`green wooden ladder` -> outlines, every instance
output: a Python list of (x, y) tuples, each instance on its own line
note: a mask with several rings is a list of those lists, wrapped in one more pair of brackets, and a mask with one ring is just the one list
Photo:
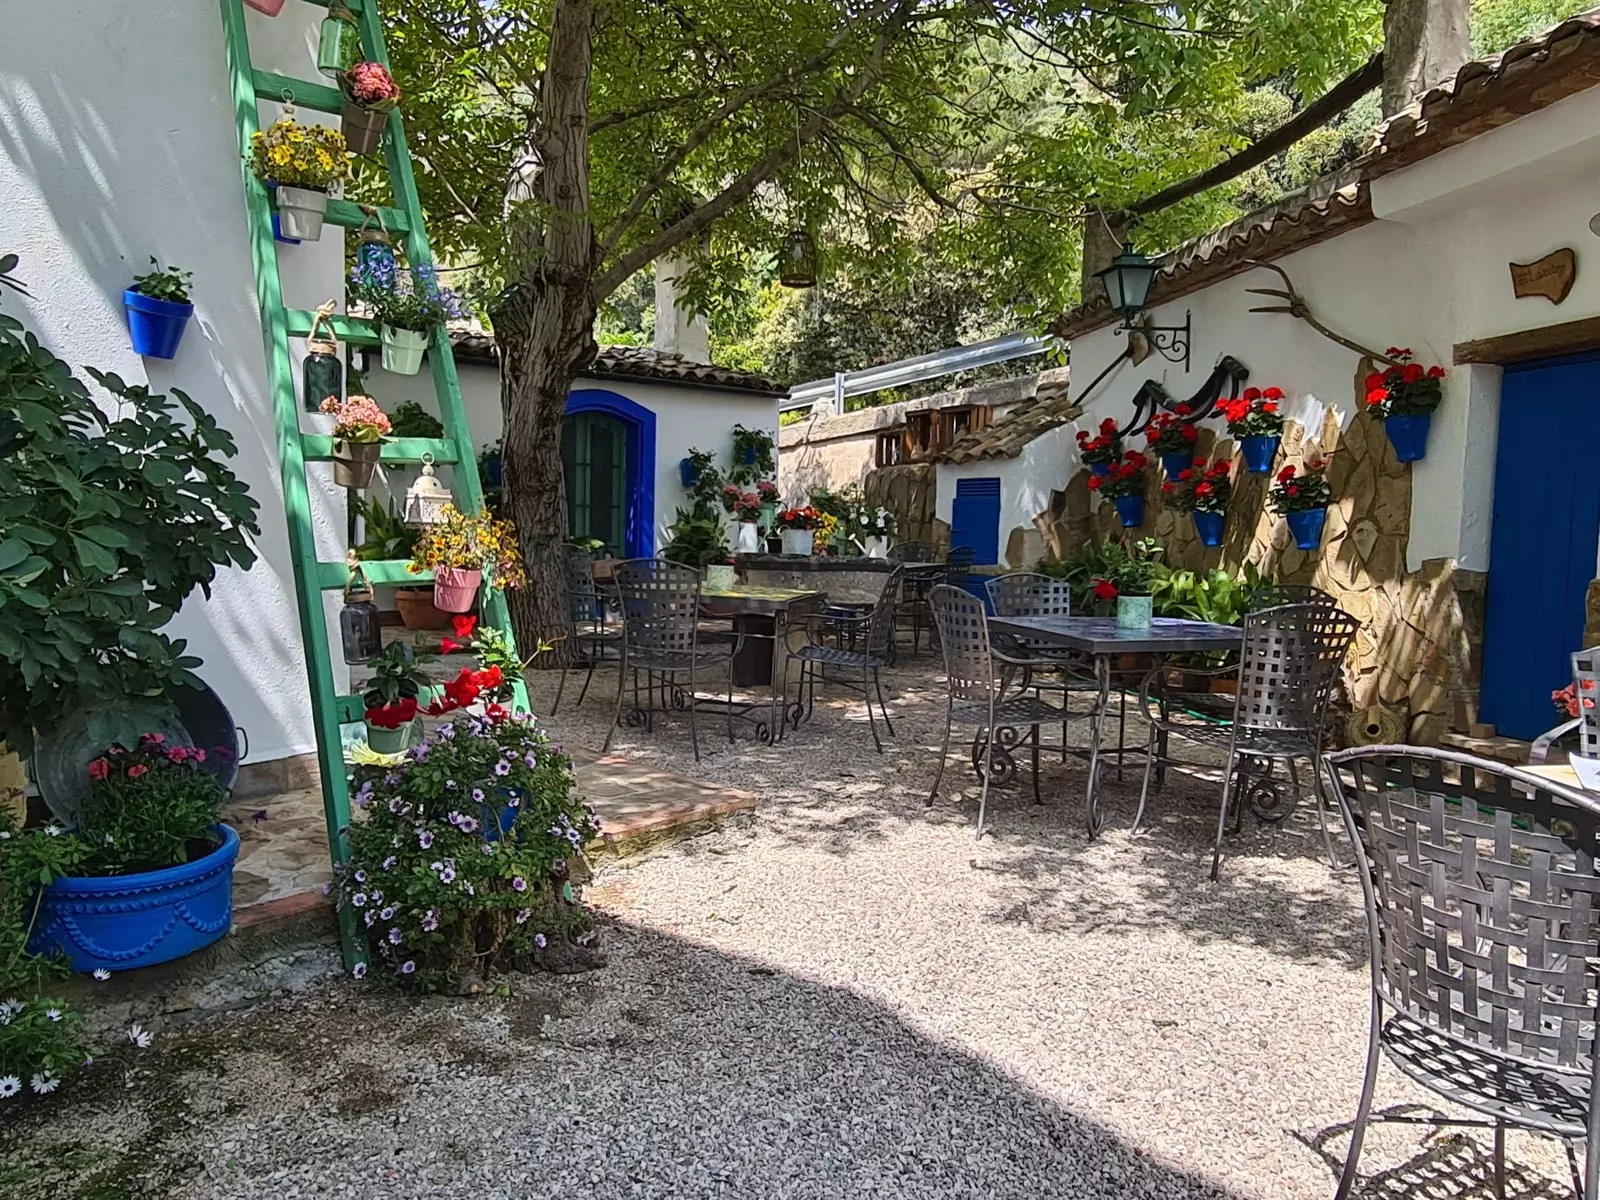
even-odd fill
[[(349, 788), (339, 726), (364, 719), (360, 695), (336, 695), (322, 593), (342, 589), (350, 578), (347, 564), (317, 560), (304, 464), (333, 458), (333, 438), (303, 432), (288, 340), (309, 336), (314, 312), (283, 307), (268, 193), (248, 165), (252, 136), (259, 128), (257, 101), (290, 98), (297, 107), (338, 114), (343, 99), (336, 88), (253, 69), (241, 0), (220, 0), (242, 162), (241, 168), (268, 374), (273, 395), (286, 518), (307, 667), (330, 852), (335, 865), (348, 861)], [(452, 466), (456, 504), (465, 512), (481, 511), (482, 494), (472, 437), (466, 421), (447, 330), (441, 326), (432, 331), (428, 355), (445, 437), (440, 439), (398, 438), (384, 442), (380, 460), (386, 467), (420, 463), (426, 453), (438, 464)], [(394, 206), (377, 209), (387, 230), (402, 235), (405, 257), (412, 268), (433, 264), (400, 111), (389, 115), (385, 153)], [(388, 64), (377, 0), (343, 0), (358, 20), (364, 60)], [(375, 586), (428, 582), (432, 574), (412, 575), (405, 560), (364, 562), (365, 577)], [(370, 320), (340, 316), (330, 322), (337, 338), (354, 345), (378, 345), (379, 331)], [(347, 967), (366, 959), (365, 947), (349, 910), (340, 910), (339, 927)], [(333, 227), (360, 228), (370, 211), (347, 201), (329, 200), (325, 222)], [(509, 617), (503, 593), (484, 588), (483, 620), (510, 635)], [(515, 708), (527, 711), (526, 687), (518, 679)], [(309, 0), (326, 8), (328, 0)]]

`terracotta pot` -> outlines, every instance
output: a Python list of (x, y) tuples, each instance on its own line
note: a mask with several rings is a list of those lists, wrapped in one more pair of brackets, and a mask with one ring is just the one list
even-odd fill
[(482, 571), (474, 569), (438, 568), (434, 572), (434, 604), (441, 610), (451, 613), (465, 613), (471, 609), (482, 579)]
[(434, 590), (432, 586), (396, 589), (395, 596), (398, 611), (405, 628), (416, 631), (440, 631), (452, 628), (452, 615), (439, 609), (433, 602)]
[(1237, 678), (1229, 678), (1216, 678), (1211, 681), (1210, 690), (1212, 694), (1225, 695), (1237, 695)]

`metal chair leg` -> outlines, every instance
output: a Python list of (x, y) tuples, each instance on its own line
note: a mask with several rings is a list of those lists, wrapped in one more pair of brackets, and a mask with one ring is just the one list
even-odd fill
[(558, 689), (549, 712), (549, 716), (555, 716), (559, 708), (568, 672), (568, 668), (564, 666), (559, 668)]
[(1035, 805), (1042, 805), (1042, 798), (1040, 792), (1040, 726), (1036, 724), (1031, 727), (1032, 744), (1031, 749), (1031, 761), (1034, 799)]
[[(700, 762), (700, 752), (698, 744), (695, 695), (694, 696), (695, 686), (694, 672), (691, 668), (690, 675), (690, 693), (688, 707), (689, 720), (691, 731), (691, 740), (696, 763)], [(676, 685), (676, 675), (675, 671), (672, 675), (672, 681), (674, 688)], [(665, 696), (666, 683), (664, 678), (663, 691)]]
[(1351, 1141), (1345, 1164), (1334, 1200), (1347, 1200), (1357, 1177), (1357, 1167), (1371, 1108), (1379, 1057), (1379, 1037), (1381, 1014), (1377, 997), (1373, 995), (1368, 1051), (1362, 1092), (1351, 1134)]
[(627, 674), (625, 658), (619, 665), (618, 680), (614, 718), (609, 727), (602, 749), (603, 753), (609, 751), (610, 746), (615, 729), (620, 725), (622, 717), (622, 707), (625, 682)]
[(1214, 882), (1219, 879), (1221, 849), (1229, 807), (1230, 800), (1238, 767), (1237, 755), (1230, 746), (1219, 815), (1210, 878)]
[(1312, 758), (1314, 797), (1318, 813), (1318, 820), (1329, 861), (1330, 868), (1336, 871), (1341, 869), (1336, 857), (1326, 812), (1326, 798), (1323, 765), (1319, 758)]
[(1503, 1122), (1497, 1122), (1494, 1131), (1494, 1184), (1496, 1200), (1506, 1200), (1506, 1170), (1505, 1155), (1506, 1129)]
[(948, 754), (953, 721), (947, 713), (947, 723), (943, 741), (943, 745), (939, 756), (935, 780), (925, 805), (931, 808), (937, 796)]
[(594, 657), (587, 658), (587, 667), (585, 680), (576, 704), (581, 708), (595, 673), (596, 661)]
[(732, 710), (734, 692), (733, 665), (731, 655), (728, 666), (728, 685), (726, 719), (728, 741), (731, 745), (735, 740), (734, 721)]
[(871, 693), (868, 689), (870, 669), (863, 669), (862, 678), (862, 692), (869, 721), (869, 725), (878, 754), (883, 754), (883, 746), (876, 728), (876, 721), (873, 714)]
[(982, 782), (980, 794), (980, 802), (975, 839), (980, 842), (984, 833), (984, 824), (987, 796), (993, 771), (992, 753), (993, 749), (993, 729), (987, 729), (984, 734), (984, 742), (982, 752)]
[[(872, 668), (871, 673), (873, 685), (877, 695), (880, 708), (888, 734), (892, 737), (896, 737), (890, 718), (881, 688), (881, 674), (879, 668)], [(868, 702), (870, 708), (870, 698)]]

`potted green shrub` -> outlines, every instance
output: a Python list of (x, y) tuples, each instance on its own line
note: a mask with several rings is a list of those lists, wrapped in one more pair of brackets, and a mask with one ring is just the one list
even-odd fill
[(155, 257), (151, 256), (152, 271), (136, 278), (124, 292), (124, 302), (134, 351), (141, 356), (168, 359), (175, 357), (180, 341), (194, 310), (188, 290), (193, 273), (171, 266), (163, 269)]
[(1090, 491), (1100, 496), (1110, 498), (1124, 527), (1130, 528), (1142, 525), (1144, 516), (1144, 496), (1149, 460), (1140, 451), (1132, 450), (1125, 453), (1105, 476), (1091, 475), (1086, 483)]
[(414, 724), (418, 715), (420, 690), (424, 681), (416, 655), (411, 646), (395, 641), (367, 665), (371, 673), (362, 695), (368, 746), (378, 754), (395, 754), (405, 749), (412, 739)]
[(274, 194), (279, 230), (285, 239), (318, 241), (322, 230), (330, 188), (349, 177), (346, 142), (341, 132), (318, 125), (302, 125), (293, 117), (293, 105), (286, 105), (282, 116), (266, 130), (252, 134), (251, 170)]
[(371, 155), (379, 148), (389, 115), (401, 100), (401, 91), (386, 68), (378, 62), (361, 61), (339, 75), (342, 96), (341, 117), (344, 134), (351, 153), (363, 156)]
[(1115, 601), (1116, 624), (1120, 628), (1144, 630), (1149, 628), (1152, 614), (1152, 594), (1163, 549), (1152, 539), (1145, 538), (1126, 546), (1107, 545), (1106, 574), (1094, 579), (1094, 595), (1097, 602)]
[(369, 486), (381, 458), (382, 442), (391, 431), (391, 422), (372, 397), (353, 393), (345, 400), (330, 396), (320, 405), (320, 411), (331, 414), (336, 418), (332, 433), (334, 439), (334, 480), (337, 486), (359, 490)]
[(406, 375), (418, 374), (431, 331), (448, 321), (468, 316), (467, 306), (452, 290), (440, 283), (435, 268), (425, 264), (406, 270), (381, 262), (359, 264), (351, 270), (348, 291), (350, 298), (362, 302), (380, 326), (383, 370)]

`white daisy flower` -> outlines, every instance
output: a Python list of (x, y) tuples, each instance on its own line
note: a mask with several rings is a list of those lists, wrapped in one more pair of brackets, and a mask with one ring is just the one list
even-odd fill
[(30, 1081), (30, 1086), (35, 1093), (43, 1095), (54, 1092), (60, 1085), (60, 1079), (44, 1073), (38, 1073), (33, 1075)]
[(44, 827), (43, 831), (47, 836), (58, 837), (62, 835), (66, 832), (65, 827), (52, 823)]
[(9, 1099), (18, 1094), (22, 1089), (22, 1084), (20, 1078), (16, 1076), (5, 1076), (0, 1078), (0, 1099)]
[(141, 1049), (150, 1047), (154, 1036), (136, 1023), (131, 1026), (128, 1031), (128, 1041)]
[(45, 1011), (46, 1019), (52, 1022), (58, 1022), (62, 1020), (64, 1015), (63, 1010), (56, 1008), (50, 1008)]
[(93, 978), (97, 981), (102, 982), (108, 981), (111, 977), (111, 972), (104, 968), (96, 968), (92, 973)]

